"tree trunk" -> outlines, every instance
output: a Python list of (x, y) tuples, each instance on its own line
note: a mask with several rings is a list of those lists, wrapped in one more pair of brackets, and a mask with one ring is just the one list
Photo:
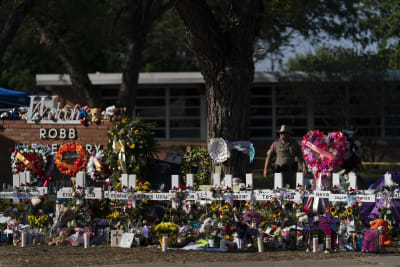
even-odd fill
[[(202, 68), (202, 73), (205, 78), (206, 88), (206, 98), (208, 106), (208, 139), (220, 137), (231, 142), (236, 141), (242, 141), (249, 140), (248, 125), (248, 107), (249, 103), (250, 87), (254, 77), (254, 69), (252, 60), (245, 60), (236, 66), (228, 66), (223, 69), (215, 70), (213, 68), (207, 69)], [(222, 165), (223, 173), (227, 174), (231, 174), (235, 177), (245, 177), (245, 173), (249, 171), (249, 156), (232, 149), (230, 158)], [(214, 169), (216, 164), (212, 164)]]
[(2, 58), (6, 50), (7, 46), (11, 43), (21, 24), (22, 24), (25, 17), (30, 11), (34, 5), (35, 1), (33, 0), (25, 0), (18, 5), (13, 11), (13, 12), (7, 20), (0, 34), (0, 59)]
[(118, 104), (127, 108), (127, 112), (130, 116), (132, 114), (136, 103), (137, 85), (141, 64), (142, 66), (142, 53), (145, 47), (146, 39), (149, 32), (154, 22), (167, 10), (172, 6), (172, 0), (160, 1), (127, 1), (123, 2), (122, 8), (119, 13), (121, 13), (122, 28), (124, 28), (127, 41), (124, 61), (122, 64), (122, 81), (118, 97)]
[[(220, 137), (230, 141), (245, 141), (249, 139), (248, 126), (248, 112), (250, 89), (254, 76), (253, 48), (256, 34), (258, 28), (257, 13), (262, 12), (261, 1), (230, 1), (229, 8), (229, 12), (219, 13), (208, 6), (205, 1), (191, 0), (193, 1), (177, 0), (176, 7), (187, 28), (188, 44), (194, 51), (199, 59), (201, 71), (205, 80), (206, 90), (206, 98), (208, 106), (208, 138)], [(244, 179), (245, 173), (249, 171), (249, 157), (241, 152), (231, 151), (231, 158), (224, 162), (222, 168), (224, 173)], [(213, 171), (215, 166), (213, 163)]]
[(128, 41), (126, 52), (122, 67), (122, 81), (118, 97), (118, 102), (120, 106), (127, 108), (127, 114), (132, 116), (133, 110), (136, 105), (137, 86), (140, 70), (142, 63), (142, 52), (144, 48), (146, 36), (140, 39)]
[(53, 50), (63, 63), (69, 74), (74, 91), (79, 95), (80, 103), (82, 105), (89, 105), (91, 108), (96, 107), (102, 107), (102, 99), (101, 95), (92, 84), (89, 78), (88, 73), (84, 67), (79, 60), (79, 55), (72, 46), (66, 43), (64, 39), (60, 36), (53, 36), (53, 33), (48, 32), (44, 27), (40, 28), (42, 36), (42, 40), (49, 48)]

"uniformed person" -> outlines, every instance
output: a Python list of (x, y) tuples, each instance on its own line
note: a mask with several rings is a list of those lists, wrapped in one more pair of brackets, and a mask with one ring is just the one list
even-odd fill
[(298, 162), (302, 163), (301, 164), (303, 173), (306, 174), (307, 170), (306, 166), (301, 149), (300, 145), (293, 139), (289, 138), (290, 130), (288, 126), (282, 125), (279, 132), (280, 136), (279, 140), (273, 142), (268, 151), (265, 162), (264, 171), (264, 177), (267, 177), (269, 164), (272, 155), (275, 155), (275, 162), (272, 166), (272, 171), (282, 173), (283, 181), (283, 186), (288, 184), (290, 188), (296, 188), (296, 172), (298, 168)]

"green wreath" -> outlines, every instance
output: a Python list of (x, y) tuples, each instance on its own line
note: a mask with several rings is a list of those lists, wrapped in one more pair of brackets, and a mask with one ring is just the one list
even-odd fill
[[(198, 147), (192, 147), (188, 146), (185, 153), (183, 157), (181, 169), (180, 171), (186, 185), (186, 174), (194, 174), (194, 186), (209, 184), (209, 180), (211, 160), (209, 156), (206, 148), (201, 147), (197, 146)], [(193, 173), (193, 167), (198, 167), (197, 173)]]

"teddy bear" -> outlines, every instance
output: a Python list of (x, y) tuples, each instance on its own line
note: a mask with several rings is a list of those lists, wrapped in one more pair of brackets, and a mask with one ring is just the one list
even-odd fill
[(375, 252), (377, 246), (376, 242), (378, 238), (379, 234), (378, 231), (381, 230), (381, 235), (379, 240), (380, 244), (384, 247), (390, 246), (391, 245), (391, 241), (389, 236), (388, 235), (387, 236), (389, 223), (386, 220), (382, 219), (377, 219), (375, 220), (370, 222), (370, 229), (373, 231), (367, 231), (364, 235), (364, 239), (362, 248), (362, 252)]
[(91, 123), (98, 124), (101, 122), (101, 109), (99, 108), (92, 108), (90, 113), (91, 117)]
[(53, 237), (48, 243), (49, 246), (54, 245), (58, 246), (61, 245), (65, 244), (69, 242), (69, 230), (68, 228), (64, 228), (59, 232), (57, 237)]

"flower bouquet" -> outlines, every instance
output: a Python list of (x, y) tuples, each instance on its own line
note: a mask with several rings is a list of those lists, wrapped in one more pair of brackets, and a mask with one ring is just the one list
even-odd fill
[(176, 224), (172, 222), (160, 222), (154, 229), (155, 233), (158, 237), (162, 237), (163, 235), (167, 235), (168, 237), (172, 237), (177, 234), (179, 230), (179, 226)]

